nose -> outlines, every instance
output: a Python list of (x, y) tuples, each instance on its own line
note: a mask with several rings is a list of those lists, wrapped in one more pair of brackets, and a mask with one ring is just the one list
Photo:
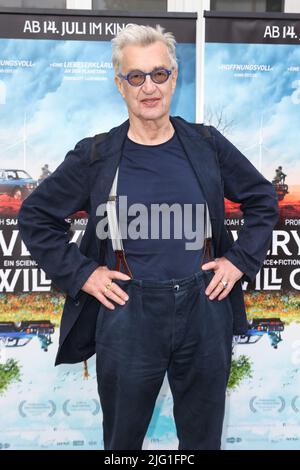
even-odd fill
[(152, 92), (156, 89), (156, 85), (155, 84), (152, 80), (149, 74), (145, 77), (145, 81), (143, 85), (142, 86), (143, 90), (147, 93), (151, 93)]

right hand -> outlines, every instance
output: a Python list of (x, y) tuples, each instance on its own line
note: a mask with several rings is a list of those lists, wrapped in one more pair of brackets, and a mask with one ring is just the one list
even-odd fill
[(100, 266), (94, 270), (85, 283), (80, 289), (84, 291), (98, 299), (105, 306), (112, 310), (116, 309), (113, 303), (109, 302), (108, 298), (112, 300), (121, 305), (125, 305), (125, 303), (129, 298), (126, 292), (123, 291), (114, 281), (106, 291), (106, 286), (114, 279), (127, 280), (131, 279), (129, 276), (121, 272), (108, 269), (107, 266)]

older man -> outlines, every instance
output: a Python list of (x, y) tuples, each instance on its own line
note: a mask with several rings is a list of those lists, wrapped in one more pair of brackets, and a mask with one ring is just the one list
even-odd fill
[[(178, 74), (174, 37), (159, 27), (130, 25), (113, 39), (113, 59), (116, 85), (127, 105), (129, 120), (105, 134), (79, 142), (62, 163), (24, 202), (19, 215), (21, 234), (32, 255), (53, 281), (67, 293), (62, 319), (59, 349), (55, 364), (84, 361), (96, 352), (98, 388), (103, 414), (104, 449), (141, 449), (142, 445), (165, 374), (167, 374), (174, 402), (174, 415), (180, 449), (220, 449), (226, 386), (230, 369), (232, 334), (245, 332), (247, 325), (240, 279), (253, 280), (263, 262), (270, 243), (271, 232), (277, 219), (277, 200), (272, 186), (231, 143), (213, 127), (191, 124), (180, 118), (170, 117), (170, 106)], [(224, 197), (241, 204), (245, 222), (236, 241), (230, 240), (224, 226)], [(89, 221), (80, 246), (68, 242), (66, 217), (80, 208), (89, 211)], [(175, 204), (184, 220), (172, 219), (167, 238), (162, 226), (153, 221), (152, 214), (163, 204), (162, 223)], [(136, 221), (132, 216), (138, 204), (144, 216)], [(196, 229), (185, 230), (178, 237), (178, 228), (191, 223)], [(110, 238), (106, 238), (102, 224), (108, 220)], [(121, 210), (121, 197), (126, 197), (127, 211)], [(188, 245), (192, 232), (198, 243)], [(206, 250), (212, 237), (211, 254)], [(129, 230), (124, 238), (124, 228)]]

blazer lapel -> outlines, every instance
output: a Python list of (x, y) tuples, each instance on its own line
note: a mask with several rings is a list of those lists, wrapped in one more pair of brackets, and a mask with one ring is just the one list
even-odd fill
[(219, 240), (221, 230), (220, 219), (224, 219), (224, 199), (222, 196), (222, 187), (220, 169), (215, 151), (210, 143), (193, 126), (185, 121), (181, 118), (171, 117), (171, 121), (175, 129), (182, 146), (191, 165), (194, 170), (205, 197), (208, 207), (210, 215), (214, 237)]
[(123, 146), (126, 138), (129, 126), (129, 119), (120, 126), (111, 130), (103, 141), (97, 145), (95, 158), (90, 164), (90, 170), (92, 193), (92, 206), (96, 208), (98, 205), (107, 201), (116, 171), (121, 159)]

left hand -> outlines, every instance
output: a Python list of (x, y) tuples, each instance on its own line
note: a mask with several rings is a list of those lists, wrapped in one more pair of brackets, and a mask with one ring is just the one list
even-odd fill
[[(218, 301), (224, 299), (229, 293), (233, 287), (236, 282), (245, 274), (241, 271), (232, 263), (225, 257), (221, 257), (219, 258), (215, 258), (215, 260), (209, 262), (202, 265), (202, 270), (209, 269), (214, 269), (214, 275), (211, 281), (205, 290), (205, 294), (208, 295), (210, 300), (212, 300), (218, 297)], [(227, 284), (225, 285), (220, 281), (222, 281)]]

